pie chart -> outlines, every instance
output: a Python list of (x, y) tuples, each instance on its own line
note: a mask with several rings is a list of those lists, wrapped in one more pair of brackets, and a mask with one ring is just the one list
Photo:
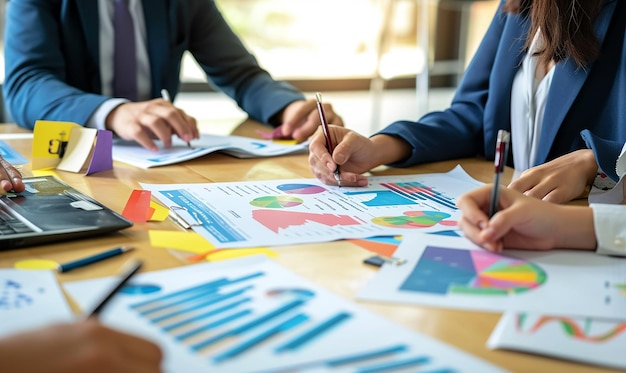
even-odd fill
[(545, 271), (535, 264), (524, 260), (484, 251), (427, 246), (425, 250), (412, 272), (399, 289), (406, 291), (424, 292), (434, 294), (450, 294), (480, 296), (505, 296), (530, 291), (539, 287), (547, 281), (547, 275)]
[(303, 203), (303, 200), (299, 198), (291, 196), (265, 196), (256, 198), (249, 203), (255, 207), (266, 208), (285, 208), (297, 206)]

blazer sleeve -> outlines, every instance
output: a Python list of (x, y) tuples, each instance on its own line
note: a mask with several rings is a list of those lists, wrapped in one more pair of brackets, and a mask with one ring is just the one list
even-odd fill
[[(260, 67), (255, 57), (248, 51), (239, 38), (229, 26), (212, 0), (199, 0), (197, 4), (197, 9), (190, 16), (190, 29), (188, 49), (197, 61), (206, 74), (208, 79), (221, 90), (236, 101), (239, 106), (252, 118), (264, 123), (269, 123), (271, 118), (289, 104), (298, 100), (304, 100), (304, 95), (294, 87), (284, 82), (274, 80), (268, 72)], [(272, 123), (276, 125), (281, 123)]]
[(107, 99), (106, 97), (85, 92), (66, 83), (66, 66), (64, 54), (72, 52), (61, 46), (60, 33), (61, 0), (22, 0), (8, 2), (5, 29), (5, 80), (3, 88), (5, 100), (12, 116), (18, 125), (32, 129), (37, 119), (73, 121), (84, 126), (99, 105)]
[(498, 53), (514, 53), (508, 50), (500, 52), (500, 48), (510, 47), (510, 43), (502, 39), (503, 30), (508, 16), (501, 11), (501, 3), (482, 41), (466, 71), (458, 87), (450, 107), (446, 110), (428, 113), (416, 122), (405, 120), (395, 122), (377, 133), (399, 137), (408, 142), (412, 148), (411, 155), (406, 159), (389, 165), (396, 167), (405, 167), (417, 164), (456, 158), (460, 158), (479, 155), (483, 153), (484, 144), (483, 131), (483, 126), (485, 119), (485, 108), (490, 92), (490, 85), (499, 83), (492, 77), (492, 69)]
[(615, 182), (619, 181), (621, 175), (617, 175), (616, 162), (620, 157), (621, 151), (624, 145), (624, 142), (604, 139), (595, 135), (590, 130), (584, 130), (580, 133), (583, 139), (588, 148), (592, 150), (599, 168), (603, 172)]

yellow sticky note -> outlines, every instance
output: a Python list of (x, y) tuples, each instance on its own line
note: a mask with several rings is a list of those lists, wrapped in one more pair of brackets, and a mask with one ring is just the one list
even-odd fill
[(155, 230), (150, 230), (149, 233), (150, 242), (152, 246), (157, 247), (175, 249), (198, 254), (214, 249), (215, 247), (199, 234), (194, 232)]
[(59, 163), (65, 154), (72, 129), (80, 125), (70, 122), (47, 121), (37, 120), (33, 132), (32, 170), (50, 168), (55, 168)]
[(298, 141), (294, 139), (274, 139), (273, 142), (282, 145), (297, 145), (298, 143)]
[(276, 252), (265, 247), (259, 247), (255, 248), (229, 249), (221, 250), (207, 255), (206, 260), (211, 261), (220, 261), (224, 260), (233, 259), (246, 256), (263, 254), (269, 257), (277, 257), (278, 255)]
[(53, 270), (58, 267), (58, 263), (52, 260), (40, 259), (28, 259), (19, 261), (14, 264), (14, 268), (18, 269), (33, 270)]
[(37, 170), (32, 170), (32, 175), (36, 177), (49, 176), (54, 176), (58, 178), (61, 178), (55, 171), (54, 169), (41, 169)]
[(156, 203), (152, 201), (150, 201), (150, 207), (154, 209), (152, 216), (147, 220), (152, 221), (163, 221), (168, 217), (169, 213), (169, 209)]

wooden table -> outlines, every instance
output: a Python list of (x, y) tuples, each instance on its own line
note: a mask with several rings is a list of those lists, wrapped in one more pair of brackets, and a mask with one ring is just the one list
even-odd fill
[[(176, 165), (160, 167), (147, 170), (116, 162), (113, 169), (89, 176), (56, 170), (59, 178), (116, 211), (121, 212), (132, 190), (140, 189), (139, 182), (152, 183), (181, 183), (312, 178), (306, 155), (299, 155), (260, 159), (238, 159), (220, 154), (211, 154), (201, 158)], [(362, 306), (407, 327), (440, 340), (509, 370), (517, 372), (616, 372), (606, 369), (522, 353), (487, 349), (486, 341), (499, 319), (499, 314), (407, 305), (357, 302)], [(81, 280), (116, 274), (121, 264), (131, 256), (139, 257), (145, 261), (144, 272), (186, 265), (184, 261), (172, 255), (169, 251), (151, 247), (148, 237), (148, 229), (177, 230), (182, 229), (169, 220), (162, 222), (137, 223), (131, 228), (115, 234), (85, 240), (71, 241), (4, 252), (0, 252), (0, 267), (12, 267), (17, 260), (38, 258), (64, 262), (122, 245), (130, 245), (136, 248), (132, 253), (65, 274), (56, 274), (60, 282)], [(354, 300), (357, 291), (375, 275), (376, 269), (361, 262), (372, 253), (346, 241), (285, 246), (273, 248), (279, 255), (276, 261), (313, 282), (347, 299)], [(494, 163), (477, 159), (463, 159), (429, 164), (403, 169), (382, 168), (372, 171), (373, 175), (390, 175), (447, 172), (460, 163), (472, 177), (484, 182), (492, 182)], [(30, 157), (32, 139), (4, 139), (14, 148), (26, 157)], [(233, 134), (255, 136), (260, 124), (247, 121), (234, 130)], [(23, 129), (8, 124), (0, 126), (0, 133), (25, 133)], [(512, 177), (512, 170), (506, 169), (502, 182), (506, 182)], [(32, 175), (28, 164), (23, 170), (25, 176)]]

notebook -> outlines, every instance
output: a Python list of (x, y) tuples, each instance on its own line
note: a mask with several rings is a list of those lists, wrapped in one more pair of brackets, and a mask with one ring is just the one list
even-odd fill
[(27, 189), (21, 193), (10, 193), (0, 196), (0, 250), (4, 250), (96, 235), (118, 231), (132, 226), (132, 222), (56, 178), (52, 176), (32, 177), (23, 179)]

